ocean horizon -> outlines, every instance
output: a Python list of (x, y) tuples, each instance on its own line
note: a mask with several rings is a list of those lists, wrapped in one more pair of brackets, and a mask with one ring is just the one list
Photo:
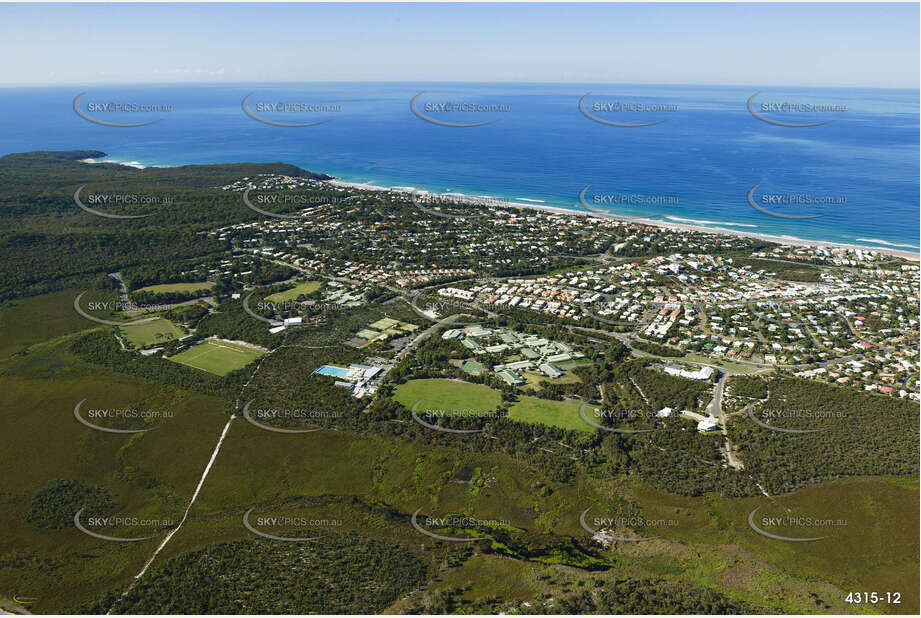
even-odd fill
[[(110, 161), (141, 166), (282, 161), (347, 182), (387, 187), (414, 187), (434, 193), (453, 193), (583, 211), (588, 209), (620, 215), (813, 241), (906, 250), (919, 249), (919, 98), (917, 90), (722, 86), (677, 86), (590, 84), (454, 83), (290, 83), (276, 84), (126, 85), (0, 88), (0, 154), (37, 150), (102, 150)], [(92, 120), (116, 123), (153, 122), (142, 126), (105, 126)], [(156, 106), (156, 111), (130, 109), (135, 104)], [(115, 103), (118, 111), (100, 110), (102, 103)], [(76, 113), (74, 99), (85, 92), (76, 105), (90, 120)]]

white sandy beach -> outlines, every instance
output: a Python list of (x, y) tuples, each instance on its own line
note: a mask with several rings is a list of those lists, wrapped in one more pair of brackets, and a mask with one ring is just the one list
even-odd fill
[[(921, 250), (910, 250), (876, 245), (854, 244), (832, 241), (812, 240), (782, 235), (774, 235), (716, 226), (700, 225), (684, 222), (655, 220), (642, 217), (547, 206), (540, 201), (527, 198), (515, 198), (522, 201), (508, 201), (486, 196), (473, 196), (453, 192), (439, 195), (458, 201), (468, 201), (474, 205), (487, 203), (493, 206), (521, 209), (529, 209), (564, 215), (585, 216), (676, 230), (682, 230), (760, 239), (782, 245), (792, 246), (826, 248), (840, 248), (875, 252), (899, 257), (913, 261), (921, 261)], [(350, 182), (334, 178), (325, 182), (334, 186), (365, 191), (407, 194), (416, 191), (423, 195), (429, 195), (429, 192), (410, 186), (401, 186), (387, 187), (368, 183)], [(84, 159), (85, 163), (108, 162), (143, 169), (145, 165), (137, 161), (121, 162)]]
[(98, 160), (91, 158), (79, 159), (78, 162), (90, 164), (101, 163), (108, 163), (132, 167), (138, 169), (144, 169), (147, 167), (154, 167), (152, 166), (147, 166), (137, 161), (128, 161), (126, 162), (110, 160), (106, 159)]
[[(852, 244), (830, 241), (812, 240), (789, 236), (767, 234), (737, 229), (697, 225), (672, 221), (663, 221), (634, 216), (570, 209), (543, 205), (537, 200), (525, 201), (500, 201), (501, 205), (508, 208), (529, 209), (564, 215), (585, 216), (675, 230), (685, 230), (699, 232), (752, 238), (789, 246), (828, 248), (840, 248), (875, 252), (900, 257), (914, 261), (921, 261), (921, 252), (871, 245)], [(393, 193), (411, 193), (417, 189), (413, 187), (385, 187), (364, 183), (347, 182), (335, 179), (327, 182), (340, 187), (371, 191), (381, 191)], [(442, 194), (462, 202), (464, 196), (472, 204), (482, 204), (485, 200), (454, 193)], [(488, 198), (493, 205), (497, 203), (496, 198)], [(430, 194), (425, 191), (419, 190), (420, 194)], [(516, 198), (522, 200), (527, 198)]]

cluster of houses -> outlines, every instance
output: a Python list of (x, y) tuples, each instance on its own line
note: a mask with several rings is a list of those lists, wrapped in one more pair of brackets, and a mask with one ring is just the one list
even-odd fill
[(851, 386), (893, 397), (906, 398), (917, 401), (921, 400), (919, 393), (921, 386), (918, 376), (921, 365), (916, 354), (911, 349), (875, 353), (877, 354), (865, 356), (858, 360), (853, 359), (825, 367), (821, 366), (794, 373), (798, 377), (813, 379), (825, 382)]
[[(524, 385), (528, 381), (518, 372), (527, 371), (536, 371), (551, 379), (562, 377), (566, 372), (556, 364), (574, 361), (584, 357), (583, 353), (573, 350), (569, 345), (533, 335), (524, 334), (501, 328), (493, 329), (475, 325), (460, 329), (448, 329), (441, 335), (444, 340), (457, 340), (474, 355), (499, 355), (504, 362), (492, 365), (492, 371), (508, 384), (517, 386)], [(482, 366), (478, 363), (480, 367), (467, 365), (475, 371)]]
[(398, 270), (393, 273), (396, 284), (402, 287), (413, 287), (443, 280), (451, 280), (459, 278), (475, 276), (475, 270), (468, 268), (430, 268), (428, 269), (416, 269), (405, 271)]
[[(833, 247), (802, 247), (778, 246), (771, 249), (753, 253), (753, 257), (768, 258), (798, 261), (806, 263), (819, 263), (837, 266), (855, 266), (872, 264), (878, 262), (887, 256), (873, 249)], [(909, 269), (918, 270), (918, 265), (906, 265)]]
[[(444, 296), (502, 307), (531, 308), (579, 319), (575, 306), (585, 304), (593, 315), (615, 320), (634, 321), (651, 314), (653, 319), (642, 329), (643, 335), (685, 350), (697, 352), (714, 358), (751, 360), (768, 364), (797, 365), (807, 358), (822, 360), (855, 353), (864, 353), (899, 342), (907, 334), (919, 331), (916, 313), (886, 303), (898, 294), (910, 300), (917, 297), (917, 267), (861, 274), (835, 272), (817, 283), (776, 281), (769, 272), (734, 265), (732, 259), (711, 256), (673, 254), (648, 260), (645, 264), (628, 263), (549, 277), (507, 280), (503, 285), (477, 285), (464, 289), (452, 287), (439, 291)], [(651, 279), (662, 270), (697, 277), (696, 285), (664, 288)], [(868, 329), (868, 317), (887, 326), (874, 333)], [(703, 305), (709, 314), (698, 320), (697, 304)], [(918, 390), (914, 380), (903, 389), (910, 393)], [(909, 369), (900, 363), (899, 370), (917, 373), (916, 364)], [(850, 251), (855, 259), (874, 256)], [(858, 336), (853, 336), (845, 319), (850, 321)], [(888, 392), (889, 385), (881, 384), (883, 394)], [(805, 248), (800, 253), (823, 252)], [(892, 373), (896, 367), (889, 366), (884, 373)], [(895, 371), (897, 383), (904, 377)], [(849, 253), (841, 249), (836, 255)], [(866, 292), (855, 293), (855, 287)]]
[(322, 182), (308, 178), (291, 176), (271, 173), (266, 173), (244, 178), (219, 188), (224, 190), (241, 192), (247, 190), (270, 190), (289, 189), (327, 187)]
[(477, 293), (472, 290), (467, 290), (451, 287), (446, 287), (438, 289), (438, 294), (443, 297), (450, 298), (454, 298), (466, 301), (471, 301), (475, 299)]
[[(646, 327), (643, 331), (644, 335), (648, 337), (653, 337), (661, 339), (666, 337), (679, 318), (682, 308), (680, 304), (673, 302), (665, 304), (656, 314), (653, 319)], [(693, 316), (694, 308), (688, 308), (688, 312)], [(685, 324), (690, 324), (689, 320), (685, 320)]]
[(702, 380), (710, 380), (714, 373), (713, 367), (703, 366), (694, 371), (675, 365), (666, 365), (663, 370), (670, 375), (691, 379)]
[(360, 329), (351, 337), (341, 343), (351, 347), (362, 348), (373, 343), (383, 341), (396, 337), (404, 337), (409, 335), (416, 331), (419, 327), (413, 324), (384, 317)]
[(323, 292), (323, 302), (349, 308), (359, 307), (365, 303), (365, 293), (355, 286), (348, 285), (337, 281), (328, 281)]
[(614, 290), (614, 286), (599, 286), (596, 281), (585, 273), (580, 273), (565, 277), (552, 276), (529, 279), (512, 278), (500, 285), (486, 284), (474, 285), (467, 289), (460, 289), (453, 287), (442, 288), (437, 293), (442, 296), (476, 302), (493, 307), (504, 307), (537, 311), (575, 320), (579, 320), (584, 316), (583, 304), (595, 303)]
[[(729, 248), (737, 254), (753, 245), (749, 239), (554, 213), (504, 208), (490, 209), (489, 225), (421, 214), (409, 224), (390, 215), (362, 225), (344, 216), (378, 207), (364, 194), (310, 179), (275, 175), (250, 177), (223, 187), (230, 191), (319, 188), (342, 191), (344, 207), (314, 207), (306, 219), (277, 219), (231, 226), (210, 232), (257, 257), (365, 283), (391, 283), (408, 288), (451, 280), (438, 294), (489, 308), (537, 311), (576, 322), (589, 315), (627, 323), (643, 322), (640, 332), (649, 339), (718, 359), (743, 360), (782, 365), (801, 365), (806, 359), (826, 361), (849, 355), (864, 367), (831, 364), (801, 371), (802, 377), (846, 383), (894, 396), (918, 397), (919, 367), (913, 352), (899, 347), (918, 341), (919, 265), (913, 264), (887, 265), (891, 258), (876, 251), (853, 248), (775, 246), (747, 254), (758, 262), (719, 254)], [(654, 257), (599, 264), (556, 275), (459, 284), (459, 280), (490, 276), (514, 265), (544, 266), (560, 255), (602, 254), (605, 250), (614, 256), (656, 253)], [(791, 263), (822, 266), (814, 281), (784, 280)], [(210, 275), (228, 274), (245, 283), (248, 272), (239, 268), (235, 258), (214, 268)], [(340, 249), (360, 246), (360, 260)], [(335, 249), (322, 249), (335, 239)], [(392, 192), (395, 200), (408, 199)]]

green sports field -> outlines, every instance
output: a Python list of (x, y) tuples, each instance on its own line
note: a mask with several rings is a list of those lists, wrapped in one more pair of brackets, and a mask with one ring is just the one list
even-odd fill
[(547, 400), (524, 396), (509, 409), (509, 418), (517, 421), (542, 424), (570, 430), (576, 430), (589, 432), (593, 430), (579, 415), (580, 402), (571, 402)]
[(273, 302), (282, 302), (294, 300), (300, 296), (309, 294), (317, 290), (322, 286), (322, 282), (316, 281), (306, 281), (298, 284), (290, 289), (267, 296), (265, 300)]
[(222, 376), (241, 368), (264, 354), (260, 350), (221, 340), (208, 340), (169, 358), (169, 360)]
[(188, 282), (186, 283), (173, 283), (153, 285), (144, 287), (137, 290), (139, 292), (163, 293), (178, 292), (196, 292), (205, 289), (210, 289), (214, 287), (214, 282)]
[(153, 321), (142, 324), (123, 326), (119, 327), (121, 334), (131, 343), (137, 348), (142, 348), (169, 341), (180, 338), (186, 334), (182, 329), (171, 322), (163, 318), (159, 318)]
[(394, 398), (406, 407), (411, 409), (414, 404), (421, 401), (419, 409), (456, 410), (469, 410), (477, 412), (486, 412), (496, 409), (501, 402), (500, 393), (487, 386), (445, 379), (418, 379), (409, 381), (398, 386), (395, 390)]
[[(288, 440), (239, 420), (234, 421), (187, 523), (153, 565), (151, 574), (162, 570), (165, 560), (209, 545), (253, 538), (240, 524), (240, 512), (254, 504), (264, 505), (261, 513), (341, 520), (343, 529), (418, 547), (419, 534), (403, 521), (392, 525), (378, 510), (381, 503), (406, 516), (424, 504), (440, 513), (467, 512), (486, 519), (503, 519), (544, 539), (551, 535), (585, 535), (578, 516), (592, 505), (587, 521), (620, 513), (621, 503), (607, 500), (612, 483), (638, 505), (645, 520), (677, 521), (677, 525), (633, 530), (637, 535), (660, 534), (662, 538), (613, 551), (597, 548), (597, 555), (619, 561), (624, 567), (590, 572), (594, 580), (645, 576), (704, 586), (739, 599), (798, 614), (823, 611), (837, 615), (855, 611), (844, 600), (848, 590), (891, 590), (901, 592), (901, 605), (865, 606), (865, 612), (917, 613), (917, 479), (850, 479), (773, 497), (676, 496), (629, 480), (597, 479), (578, 469), (570, 481), (547, 481), (540, 469), (518, 465), (511, 455), (465, 448), (463, 443), (438, 448), (393, 437), (323, 430)], [(37, 491), (54, 478), (73, 478), (115, 493), (121, 514), (179, 520), (225, 423), (227, 402), (75, 361), (64, 340), (0, 364), (0, 435), (10, 436), (0, 454), (4, 471), (0, 548), (13, 556), (50, 556), (44, 560), (25, 560), (0, 569), (1, 606), (6, 595), (34, 596), (33, 614), (57, 613), (129, 584), (164, 536), (137, 543), (108, 543), (85, 536), (72, 527), (53, 530), (36, 527), (24, 518)], [(474, 555), (433, 580), (428, 590), (446, 591), (463, 585), (473, 602), (497, 597), (529, 602), (548, 591), (561, 595), (577, 590), (587, 571), (551, 562), (517, 559), (496, 553)], [(157, 429), (131, 438), (102, 434), (71, 420), (74, 402), (86, 398), (86, 407), (169, 409), (175, 416), (158, 422)], [(747, 517), (757, 505), (767, 517), (789, 510), (796, 515), (844, 520), (828, 532), (835, 538), (814, 543), (785, 543), (758, 536), (747, 526)], [(446, 380), (416, 380), (400, 387), (410, 396), (430, 389), (436, 394), (469, 394), (487, 387)], [(459, 481), (464, 470), (496, 478), (488, 487)], [(540, 512), (534, 510), (536, 482), (547, 483), (553, 491), (539, 498)], [(408, 597), (381, 613), (398, 613), (412, 605)], [(304, 502), (303, 496), (330, 496), (330, 501)], [(428, 550), (434, 564), (443, 564), (443, 555)], [(48, 375), (71, 362), (68, 375)]]

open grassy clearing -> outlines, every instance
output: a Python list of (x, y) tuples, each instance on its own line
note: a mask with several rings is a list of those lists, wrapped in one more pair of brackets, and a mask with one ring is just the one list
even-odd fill
[(269, 295), (265, 299), (271, 302), (282, 302), (295, 300), (302, 295), (307, 295), (316, 291), (322, 287), (322, 282), (316, 281), (301, 282), (289, 289)]
[(196, 292), (202, 290), (214, 288), (214, 282), (186, 282), (184, 283), (170, 283), (147, 286), (134, 291), (142, 292), (159, 293), (184, 292)]
[(420, 379), (409, 381), (396, 387), (394, 397), (401, 404), (410, 409), (421, 400), (418, 408), (420, 412), (429, 409), (443, 411), (448, 414), (452, 410), (459, 410), (479, 412), (486, 412), (496, 409), (501, 402), (501, 395), (496, 391), (486, 386), (458, 381), (442, 379)]
[(262, 356), (264, 352), (254, 348), (221, 340), (207, 340), (169, 358), (172, 361), (222, 376), (245, 366)]
[[(483, 412), (494, 410), (501, 402), (500, 394), (487, 386), (446, 379), (421, 379), (409, 381), (396, 387), (394, 398), (410, 410), (416, 402), (420, 402), (418, 411), (437, 410), (448, 413), (452, 410)], [(578, 414), (581, 403), (571, 401), (561, 402), (541, 399), (523, 395), (510, 409), (509, 418), (521, 422), (545, 424), (552, 426), (589, 432), (594, 429), (584, 422)]]
[(578, 415), (581, 402), (567, 401), (555, 401), (526, 396), (522, 396), (509, 410), (509, 418), (522, 422), (543, 424), (573, 430), (590, 432), (595, 430)]
[(118, 328), (127, 341), (128, 341), (137, 348), (145, 348), (156, 344), (160, 344), (183, 337), (185, 333), (181, 328), (165, 318), (159, 318), (153, 321), (142, 324), (122, 326)]
[(579, 377), (571, 373), (569, 373), (558, 378), (550, 378), (537, 371), (531, 370), (525, 370), (518, 373), (526, 380), (526, 384), (522, 388), (533, 390), (539, 389), (543, 383), (554, 384), (573, 384), (581, 382)]

